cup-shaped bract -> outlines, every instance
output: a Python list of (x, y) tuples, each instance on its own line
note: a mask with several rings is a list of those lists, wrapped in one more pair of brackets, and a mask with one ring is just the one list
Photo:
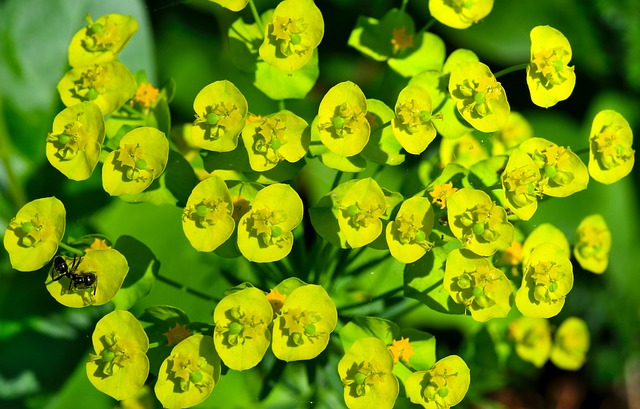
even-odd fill
[(467, 250), (455, 249), (447, 256), (443, 284), (445, 289), (456, 303), (464, 305), (475, 321), (485, 322), (492, 318), (499, 318), (506, 317), (510, 310), (513, 302), (513, 290), (510, 282), (502, 271), (493, 267), (489, 261), (483, 257), (478, 256)]
[(292, 231), (302, 220), (303, 212), (303, 203), (296, 191), (287, 184), (273, 184), (262, 189), (256, 195), (250, 211), (243, 215), (238, 224), (238, 247), (243, 256), (250, 261), (263, 263), (280, 260), (288, 255), (292, 248), (294, 239)]
[(527, 83), (533, 104), (547, 108), (569, 98), (575, 86), (576, 78), (573, 66), (568, 66), (572, 56), (572, 50), (569, 42), (561, 32), (549, 26), (536, 26), (530, 32), (531, 45), (530, 52), (530, 62), (526, 69), (527, 75)]
[(474, 128), (482, 132), (492, 132), (501, 130), (506, 126), (510, 113), (510, 108), (505, 91), (502, 86), (496, 79), (488, 67), (483, 63), (472, 61), (460, 63), (452, 68), (448, 86), (449, 92), (461, 116)]
[(149, 127), (140, 127), (132, 130), (123, 136), (119, 145), (119, 149), (110, 152), (105, 159), (102, 170), (102, 181), (104, 190), (112, 196), (127, 194), (135, 194), (144, 191), (157, 178), (162, 174), (168, 161), (169, 149), (169, 143), (164, 133), (155, 128)]
[(413, 263), (422, 257), (433, 247), (433, 243), (429, 242), (428, 239), (433, 227), (434, 219), (434, 212), (431, 206), (430, 199), (426, 197), (414, 197), (408, 199), (402, 203), (394, 221), (387, 224), (386, 231), (386, 239), (391, 255), (397, 260), (403, 263)]
[(235, 225), (233, 214), (232, 198), (224, 180), (215, 174), (197, 184), (192, 191), (183, 210), (182, 223), (183, 230), (188, 240), (196, 250), (204, 252), (211, 252), (221, 245), (232, 235)]
[(164, 360), (159, 370), (158, 377), (154, 390), (158, 399), (162, 404), (164, 409), (179, 409), (192, 407), (207, 399), (220, 378), (221, 372), (221, 365), (220, 360), (210, 336), (199, 334), (194, 334), (178, 343), (173, 349), (170, 356)]
[(540, 171), (533, 160), (528, 154), (521, 150), (516, 148), (511, 153), (504, 171), (501, 176), (501, 181), (506, 207), (522, 220), (529, 220), (533, 215), (537, 209), (538, 203), (538, 195), (541, 195), (537, 186), (541, 176)]
[(34, 200), (24, 205), (10, 221), (5, 231), (3, 240), (4, 246), (9, 254), (11, 266), (15, 269), (21, 271), (33, 271), (42, 267), (53, 258), (64, 235), (66, 224), (66, 211), (62, 202), (53, 196)]
[(100, 250), (91, 250), (78, 260), (69, 258), (64, 258), (70, 269), (76, 261), (75, 273), (83, 277), (91, 277), (95, 279), (92, 285), (79, 288), (70, 277), (65, 277), (55, 280), (57, 272), (53, 269), (45, 281), (48, 292), (60, 303), (68, 307), (80, 308), (92, 305), (103, 305), (110, 301), (116, 294), (122, 285), (129, 271), (129, 266), (125, 257), (115, 249), (108, 248)]
[(341, 232), (344, 236), (347, 242), (352, 248), (356, 248), (364, 246), (375, 240), (381, 234), (383, 225), (381, 219), (385, 214), (387, 210), (387, 205), (384, 193), (375, 180), (371, 178), (366, 178), (353, 183), (339, 202), (338, 217), (338, 222)]
[(135, 95), (137, 87), (135, 80), (127, 67), (118, 61), (111, 61), (106, 63), (84, 65), (75, 67), (66, 73), (57, 85), (58, 92), (64, 105), (68, 107), (83, 102), (93, 102), (98, 106), (104, 116), (108, 115), (113, 112)]
[(467, 248), (478, 255), (487, 257), (492, 255), (498, 250), (504, 250), (510, 246), (514, 237), (514, 228), (507, 220), (506, 210), (495, 204), (485, 192), (471, 188), (463, 188), (451, 195), (447, 201), (447, 214), (449, 226), (453, 234), (462, 241)]
[(326, 93), (319, 105), (318, 118), (318, 130), (322, 143), (330, 150), (338, 155), (345, 157), (353, 156), (361, 152), (369, 140), (371, 130), (369, 122), (366, 117), (368, 108), (365, 95), (357, 85), (350, 81), (345, 81), (334, 86)]
[(242, 139), (248, 154), (249, 164), (254, 171), (263, 172), (271, 169), (283, 161), (293, 163), (303, 158), (307, 151), (309, 144), (308, 122), (298, 116), (288, 111), (282, 111), (275, 114), (247, 122), (242, 132)]
[(92, 336), (92, 343), (96, 353), (90, 355), (90, 359), (86, 364), (86, 371), (89, 381), (100, 391), (118, 400), (128, 399), (136, 395), (143, 386), (148, 376), (150, 365), (146, 353), (149, 346), (149, 340), (141, 325), (131, 313), (125, 310), (115, 310), (106, 315), (98, 321)]
[(533, 137), (533, 128), (523, 115), (515, 111), (511, 111), (506, 125), (503, 129), (492, 134), (490, 139), (492, 144), (491, 153), (494, 156), (506, 154), (508, 155), (524, 141)]
[(436, 362), (430, 370), (426, 371), (420, 371), (412, 373), (405, 381), (405, 386), (407, 394), (412, 403), (418, 404), (428, 409), (432, 409), (449, 408), (456, 405), (462, 401), (468, 390), (470, 383), (470, 371), (463, 359), (456, 355), (450, 355)]
[(593, 119), (589, 141), (589, 158), (588, 169), (591, 177), (601, 183), (611, 184), (621, 179), (630, 173), (634, 165), (635, 152), (632, 148), (633, 138), (631, 127), (625, 118), (617, 112), (612, 110), (602, 110)]
[(396, 117), (392, 120), (391, 124), (394, 135), (398, 141), (409, 154), (420, 155), (435, 138), (436, 134), (436, 130), (432, 120), (432, 103), (431, 98), (427, 90), (417, 85), (409, 84), (400, 91), (395, 107), (395, 111)]
[(237, 147), (239, 134), (244, 127), (248, 111), (248, 105), (244, 96), (234, 84), (226, 80), (220, 80), (206, 86), (199, 92), (194, 100), (193, 107), (197, 116), (192, 127), (191, 136), (193, 143), (197, 146), (204, 149), (217, 152), (228, 152), (233, 150)]
[(575, 153), (568, 148), (559, 146), (552, 142), (542, 138), (531, 138), (522, 143), (519, 149), (527, 153), (533, 160), (536, 165), (540, 170), (541, 177), (538, 185), (540, 192), (546, 195), (554, 197), (565, 197), (582, 190), (586, 189), (589, 179), (589, 174), (586, 166)]
[(552, 344), (551, 335), (551, 329), (548, 321), (544, 318), (520, 317), (509, 324), (509, 335), (514, 340), (516, 354), (523, 360), (531, 363), (538, 368), (542, 367), (548, 359)]
[(273, 309), (263, 291), (253, 287), (248, 287), (224, 297), (215, 308), (213, 317), (215, 325), (213, 339), (217, 353), (228, 368), (240, 371), (249, 369), (257, 365), (262, 359), (268, 348), (271, 341), (271, 333), (269, 327), (273, 319)]
[(218, 4), (223, 7), (228, 9), (229, 10), (236, 12), (243, 10), (249, 2), (249, 0), (209, 0), (211, 1)]
[(472, 131), (466, 133), (459, 137), (455, 138), (443, 138), (440, 142), (439, 150), (440, 162), (440, 167), (443, 168), (450, 163), (456, 163), (470, 170), (473, 165), (490, 158), (489, 153), (481, 141), (473, 134), (478, 131)]
[(577, 370), (581, 368), (585, 362), (590, 345), (590, 335), (588, 327), (585, 321), (576, 317), (569, 317), (563, 321), (557, 330), (554, 336), (554, 342), (550, 354), (550, 360), (558, 367), (565, 370)]
[(561, 249), (563, 256), (570, 259), (571, 253), (570, 246), (566, 236), (563, 232), (552, 224), (548, 223), (544, 223), (537, 226), (526, 238), (522, 246), (521, 253), (521, 257), (523, 265), (526, 265), (529, 257), (534, 249), (545, 243), (552, 243)]
[(265, 26), (264, 40), (259, 49), (259, 55), (266, 63), (285, 71), (293, 71), (302, 67), (311, 59), (313, 52), (319, 45), (324, 34), (324, 21), (320, 9), (314, 4), (313, 0), (284, 0), (277, 5), (270, 20)]
[(599, 274), (603, 273), (607, 269), (609, 258), (609, 253), (611, 249), (611, 233), (607, 224), (601, 214), (594, 214), (586, 217), (581, 221), (575, 233), (575, 243), (573, 253), (576, 259), (582, 268), (588, 271)]
[(465, 29), (487, 16), (492, 11), (494, 0), (457, 1), (445, 0), (429, 0), (428, 6), (431, 16), (441, 23), (450, 27), (458, 29)]
[(393, 408), (399, 392), (399, 382), (393, 373), (394, 359), (391, 353), (383, 342), (373, 337), (364, 337), (356, 340), (338, 363), (338, 372), (344, 388), (344, 398), (346, 406), (350, 409), (387, 408)]
[(304, 285), (295, 289), (286, 297), (273, 326), (272, 351), (277, 358), (288, 362), (293, 361), (314, 359), (327, 347), (332, 332), (337, 324), (337, 311), (334, 302), (323, 288), (318, 285)]
[(564, 305), (566, 297), (573, 286), (573, 269), (570, 259), (563, 249), (551, 243), (543, 243), (532, 251), (524, 267), (524, 273), (522, 283), (516, 294), (516, 306), (524, 316), (538, 318), (549, 318), (558, 314)]
[(88, 26), (81, 29), (74, 35), (69, 45), (69, 66), (74, 67), (90, 64), (94, 64), (112, 61), (116, 60), (119, 52), (123, 49), (138, 29), (138, 24), (135, 18), (118, 14), (109, 14), (100, 17), (94, 23), (88, 15)]
[(53, 127), (46, 140), (46, 156), (50, 163), (68, 178), (74, 180), (85, 180), (90, 177), (100, 157), (101, 148), (105, 135), (105, 124), (102, 112), (98, 106), (91, 102), (82, 102), (64, 109), (54, 118)]

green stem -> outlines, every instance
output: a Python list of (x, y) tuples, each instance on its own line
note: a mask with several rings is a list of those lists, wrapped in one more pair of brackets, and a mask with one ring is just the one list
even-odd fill
[(369, 304), (378, 300), (386, 298), (404, 289), (404, 284), (403, 286), (395, 288), (373, 297), (365, 301), (359, 302), (354, 304), (338, 307), (341, 312), (345, 310), (350, 309), (357, 308)]
[(0, 97), (0, 160), (3, 164), (8, 181), (8, 190), (16, 210), (24, 206), (27, 201), (27, 196), (15, 172), (11, 163), (13, 149), (10, 140), (8, 130), (6, 126), (2, 102)]
[(375, 126), (371, 129), (371, 133), (378, 132), (392, 124), (392, 120), (390, 120), (381, 125)]
[(494, 78), (498, 78), (509, 73), (523, 69), (527, 69), (525, 68), (530, 64), (528, 63), (524, 63), (522, 64), (514, 65), (514, 66), (506, 68), (494, 74)]
[(264, 27), (261, 20), (260, 16), (257, 10), (253, 0), (249, 1), (250, 8), (261, 35), (263, 39), (265, 34), (264, 31)]
[(405, 12), (405, 10), (409, 0), (403, 0), (402, 2), (401, 9), (400, 7), (401, 12)]
[(75, 248), (64, 243), (65, 242), (60, 242), (59, 245), (62, 248), (72, 253), (80, 256), (84, 256), (85, 254), (85, 252), (81, 250)]
[(427, 31), (435, 24), (437, 20), (435, 18), (431, 18), (417, 33), (416, 31), (416, 35)]
[(278, 107), (279, 111), (284, 111), (286, 109), (285, 104), (285, 100), (283, 99), (278, 101)]
[(333, 190), (339, 185), (340, 180), (343, 173), (342, 171), (337, 171), (333, 182), (330, 190), (332, 191)]
[(155, 279), (170, 286), (200, 298), (208, 301), (219, 302), (220, 299), (215, 298), (206, 293), (187, 287), (183, 285), (179, 282), (166, 277), (161, 275), (157, 275)]
[(126, 112), (132, 117), (134, 117), (140, 119), (145, 120), (146, 118), (144, 114), (136, 110), (132, 107), (126, 104), (125, 104), (121, 106), (121, 109)]

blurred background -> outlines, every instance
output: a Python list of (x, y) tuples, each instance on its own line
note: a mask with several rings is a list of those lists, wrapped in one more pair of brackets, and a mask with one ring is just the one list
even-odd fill
[[(55, 86), (67, 69), (67, 47), (72, 35), (84, 25), (83, 18), (89, 12), (94, 18), (110, 13), (134, 15), (141, 27), (119, 58), (134, 72), (143, 69), (156, 87), (173, 78), (177, 89), (171, 108), (173, 127), (193, 121), (193, 99), (201, 88), (214, 81), (228, 78), (245, 94), (254, 115), (276, 112), (279, 106), (254, 87), (252, 73), (239, 71), (230, 59), (226, 42), (228, 26), (239, 17), (251, 23), (249, 9), (236, 14), (206, 0), (5, 0), (0, 3), (0, 227), (2, 232), (24, 202), (55, 194), (67, 207), (67, 235), (99, 232), (114, 238), (130, 234), (155, 254), (167, 279), (219, 296), (228, 283), (215, 272), (223, 261), (195, 253), (183, 236), (179, 222), (180, 209), (172, 206), (132, 205), (111, 198), (102, 190), (99, 171), (84, 183), (71, 183), (47, 163), (44, 140), (55, 116), (62, 108)], [(529, 368), (489, 373), (463, 404), (489, 408), (500, 402), (511, 408), (640, 408), (640, 286), (639, 171), (637, 167), (630, 176), (609, 187), (591, 180), (588, 189), (568, 198), (543, 202), (529, 227), (550, 221), (571, 239), (580, 220), (591, 213), (602, 213), (614, 236), (609, 270), (600, 276), (575, 268), (576, 284), (561, 315), (551, 321), (556, 325), (569, 315), (586, 319), (592, 338), (588, 363), (577, 372), (561, 371), (548, 362), (540, 371)], [(640, 114), (640, 3), (636, 0), (559, 0), (515, 1), (496, 0), (492, 14), (468, 30), (455, 30), (436, 23), (430, 30), (446, 40), (447, 54), (458, 48), (472, 49), (494, 71), (529, 61), (529, 31), (536, 25), (549, 25), (563, 32), (572, 45), (577, 84), (571, 98), (547, 110), (532, 105), (522, 70), (500, 78), (513, 110), (523, 113), (533, 126), (534, 134), (578, 151), (586, 147), (592, 119), (600, 109), (614, 109), (624, 115), (638, 135)], [(92, 388), (84, 372), (93, 326), (110, 306), (74, 310), (58, 305), (43, 286), (48, 269), (25, 274), (12, 270), (4, 248), (0, 252), (0, 408), (112, 408), (118, 403)], [(316, 2), (325, 17), (325, 35), (320, 47), (320, 79), (304, 101), (287, 101), (287, 108), (311, 122), (324, 93), (335, 84), (348, 79), (358, 84), (369, 98), (378, 98), (393, 107), (398, 93), (407, 81), (383, 64), (366, 58), (346, 43), (359, 15), (381, 18), (391, 7), (400, 7), (401, 1), (371, 0), (324, 0)], [(240, 374), (230, 372), (201, 407), (211, 408), (278, 407), (342, 407), (341, 387), (331, 372), (333, 363), (326, 361), (327, 377), (303, 381), (295, 380), (304, 367), (291, 365), (279, 386), (270, 384), (260, 370)], [(399, 325), (421, 329), (437, 336), (439, 357), (469, 348), (469, 339), (479, 331), (467, 318), (444, 316), (422, 307), (401, 318)], [(183, 297), (175, 287), (158, 282), (151, 295), (133, 309), (138, 313), (146, 306), (180, 298), (179, 307), (188, 310), (192, 321), (210, 322), (214, 304), (201, 297)], [(427, 0), (411, 0), (406, 8), (420, 28), (430, 20)], [(277, 2), (257, 0), (258, 11), (274, 8)], [(161, 220), (161, 234), (147, 227)], [(203, 272), (185, 277), (185, 271)]]

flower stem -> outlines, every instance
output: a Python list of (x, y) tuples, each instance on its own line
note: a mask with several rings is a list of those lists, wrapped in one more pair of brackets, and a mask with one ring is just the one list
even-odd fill
[(376, 126), (371, 129), (371, 133), (377, 132), (382, 130), (390, 125), (391, 125), (391, 120), (388, 121), (381, 125)]
[(68, 245), (63, 242), (60, 242), (59, 245), (62, 248), (68, 251), (73, 254), (79, 255), (80, 256), (84, 256), (85, 254), (85, 252), (83, 251)]
[(514, 66), (506, 68), (494, 74), (494, 78), (498, 78), (509, 73), (523, 69), (527, 69), (525, 68), (530, 64), (528, 63), (524, 63), (522, 64), (514, 65)]
[(13, 154), (12, 155), (13, 148), (10, 142), (8, 130), (6, 126), (3, 108), (1, 98), (0, 100), (0, 160), (3, 164), (4, 169), (8, 180), (8, 190), (16, 210), (22, 207), (27, 201), (27, 196), (14, 170), (11, 162)]
[(436, 20), (435, 18), (431, 18), (417, 33), (416, 31), (416, 35), (427, 31), (435, 24)]
[(330, 190), (333, 190), (338, 186), (343, 173), (342, 171), (337, 171), (333, 182)]
[(400, 7), (401, 12), (405, 12), (405, 10), (409, 0), (403, 0), (402, 2), (401, 9)]
[(264, 38), (264, 27), (261, 20), (260, 16), (257, 10), (253, 0), (249, 1), (250, 8), (262, 37)]

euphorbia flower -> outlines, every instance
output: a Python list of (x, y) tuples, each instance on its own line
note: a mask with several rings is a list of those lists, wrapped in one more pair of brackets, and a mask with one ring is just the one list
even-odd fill
[(443, 138), (439, 146), (440, 166), (443, 168), (450, 163), (455, 163), (470, 169), (473, 165), (489, 158), (490, 156), (487, 150), (476, 136), (474, 136), (474, 131), (466, 133), (459, 137), (454, 139), (450, 138)]
[(375, 337), (366, 337), (355, 340), (338, 364), (338, 370), (344, 389), (344, 398), (346, 406), (350, 409), (386, 408), (393, 409), (399, 390), (399, 382), (393, 373), (394, 359), (384, 343)]
[(130, 312), (123, 310), (115, 310), (99, 320), (92, 335), (92, 342), (96, 354), (91, 354), (90, 359), (86, 364), (86, 371), (89, 381), (100, 391), (118, 400), (126, 399), (134, 396), (143, 386), (147, 378), (150, 366), (146, 353), (149, 346), (148, 338), (141, 325)]
[(160, 93), (160, 90), (154, 87), (151, 83), (147, 82), (141, 82), (138, 87), (134, 96), (131, 103), (138, 105), (144, 109), (148, 109), (155, 105), (155, 103)]
[(403, 202), (394, 221), (387, 224), (386, 231), (386, 240), (392, 256), (397, 260), (403, 263), (412, 263), (416, 261), (424, 255), (433, 247), (433, 243), (428, 241), (434, 222), (434, 213), (428, 198), (424, 197), (413, 197)]
[(202, 334), (195, 334), (182, 341), (174, 347), (169, 357), (164, 360), (159, 370), (158, 377), (154, 390), (158, 399), (162, 404), (164, 409), (179, 409), (192, 407), (207, 399), (220, 378), (221, 372), (220, 359), (217, 354), (210, 336), (206, 336)]
[(594, 214), (584, 218), (580, 223), (575, 234), (575, 243), (573, 253), (580, 266), (584, 269), (598, 274), (602, 273), (607, 269), (608, 263), (609, 253), (611, 249), (611, 233), (603, 217), (599, 214)]
[(102, 112), (96, 104), (89, 102), (82, 102), (65, 109), (56, 116), (53, 123), (53, 131), (48, 134), (46, 148), (46, 156), (52, 165), (70, 179), (75, 180), (84, 180), (90, 177), (100, 157), (101, 146), (104, 140), (105, 132), (105, 125)]
[(244, 96), (233, 83), (223, 79), (207, 85), (198, 93), (194, 101), (193, 107), (196, 113), (196, 118), (193, 124), (191, 135), (194, 144), (201, 148), (218, 152), (226, 152), (234, 150), (238, 143), (238, 136), (244, 127), (248, 111), (248, 105)]
[(385, 215), (387, 208), (386, 199), (384, 193), (375, 180), (371, 178), (366, 178), (356, 182), (348, 189), (339, 203), (338, 222), (341, 232), (345, 237), (348, 244), (353, 248), (361, 247), (370, 243), (378, 237), (382, 231), (382, 221), (379, 219)]
[(313, 53), (320, 43), (324, 33), (324, 21), (321, 12), (312, 0), (285, 0), (280, 2), (274, 11), (270, 22), (265, 26), (264, 41), (259, 49), (260, 57), (267, 63), (285, 71), (293, 71), (302, 67), (310, 60)]
[(157, 178), (162, 174), (168, 161), (169, 143), (163, 132), (151, 127), (138, 127), (127, 133), (120, 141), (119, 148), (109, 153), (105, 159), (102, 171), (102, 180), (105, 191), (113, 196), (125, 194), (135, 194), (144, 191)]
[(464, 361), (458, 355), (450, 355), (436, 362), (430, 370), (414, 372), (405, 380), (405, 386), (407, 394), (412, 403), (419, 404), (425, 408), (432, 409), (449, 408), (456, 405), (462, 401), (468, 390), (470, 383), (470, 370)]
[(261, 361), (271, 341), (271, 334), (269, 326), (273, 318), (273, 310), (263, 291), (253, 287), (248, 287), (224, 297), (215, 308), (213, 317), (215, 325), (214, 340), (215, 347), (221, 359), (229, 368), (240, 371), (252, 368)]
[(563, 321), (557, 330), (554, 336), (554, 341), (550, 355), (550, 360), (559, 368), (566, 370), (577, 370), (581, 368), (586, 360), (586, 355), (590, 346), (590, 335), (588, 327), (585, 321), (576, 317), (569, 317)]
[(558, 314), (564, 305), (566, 297), (573, 285), (573, 267), (568, 257), (561, 248), (551, 243), (544, 243), (534, 249), (524, 267), (524, 274), (521, 286), (516, 293), (516, 305), (523, 315), (529, 317), (549, 318)]
[(598, 113), (593, 120), (589, 141), (589, 162), (588, 167), (590, 176), (603, 184), (611, 184), (621, 179), (630, 173), (634, 165), (635, 152), (632, 148), (633, 137), (631, 127), (625, 118), (617, 112), (612, 110), (603, 110)]
[(119, 53), (125, 46), (138, 29), (138, 22), (131, 16), (127, 16), (116, 14), (108, 14), (99, 18), (94, 22), (89, 15), (86, 18), (88, 26), (78, 31), (73, 37), (69, 46), (69, 66), (74, 67), (90, 64), (94, 64), (112, 61), (117, 59)]
[(560, 101), (566, 100), (571, 94), (574, 88), (576, 80), (574, 68), (568, 66), (572, 56), (572, 51), (569, 42), (561, 32), (549, 26), (537, 26), (530, 31), (531, 45), (531, 59), (527, 69), (527, 82), (533, 103), (541, 107), (548, 108)]
[(429, 0), (429, 10), (432, 16), (441, 23), (453, 28), (460, 29), (465, 29), (487, 16), (492, 10), (494, 0)]
[(279, 359), (286, 361), (308, 360), (316, 357), (325, 349), (328, 344), (331, 332), (335, 329), (337, 322), (337, 311), (334, 302), (323, 288), (317, 285), (304, 285), (295, 289), (286, 297), (277, 317), (274, 321), (272, 343), (272, 349), (275, 356)]
[(367, 111), (367, 101), (365, 96), (358, 86), (352, 82), (346, 81), (334, 86), (327, 92), (320, 103), (318, 114), (318, 130), (322, 143), (330, 150), (340, 156), (349, 157), (360, 153), (367, 143), (370, 135), (370, 125), (366, 117)]
[(518, 149), (514, 149), (510, 155), (505, 169), (501, 176), (501, 181), (503, 189), (506, 206), (516, 215), (523, 220), (529, 220), (533, 215), (537, 209), (537, 198), (542, 195), (538, 188), (538, 183), (541, 178), (540, 171), (531, 157), (526, 153)]
[(458, 189), (453, 187), (453, 183), (450, 181), (443, 184), (435, 184), (432, 191), (428, 194), (433, 198), (432, 203), (439, 205), (441, 210), (446, 209), (447, 198), (457, 191)]
[(57, 85), (58, 92), (64, 105), (68, 107), (83, 102), (93, 102), (98, 106), (104, 116), (109, 115), (134, 96), (137, 88), (135, 80), (126, 66), (118, 61), (112, 61), (99, 64), (92, 64), (75, 67), (66, 73)]
[(273, 168), (282, 161), (293, 163), (303, 158), (309, 146), (308, 124), (305, 120), (288, 111), (282, 111), (273, 115), (249, 121), (245, 126), (242, 132), (242, 139), (248, 154), (250, 166), (254, 171), (263, 172)]
[(501, 130), (506, 126), (510, 112), (510, 107), (504, 90), (486, 65), (479, 62), (470, 61), (461, 63), (452, 68), (448, 89), (459, 113), (474, 128), (482, 132), (492, 132)]
[(513, 240), (514, 228), (507, 220), (506, 210), (495, 204), (487, 194), (482, 191), (469, 188), (462, 188), (448, 198), (447, 212), (449, 226), (454, 235), (463, 242), (468, 249), (481, 256), (491, 256), (498, 250), (503, 250), (509, 247)]
[(538, 185), (539, 191), (546, 195), (554, 197), (566, 197), (578, 191), (586, 189), (589, 180), (589, 176), (587, 168), (577, 155), (569, 148), (562, 147), (542, 138), (531, 138), (522, 143), (519, 149), (525, 152), (530, 156), (540, 171), (541, 176)]
[(213, 251), (228, 239), (232, 235), (235, 225), (233, 217), (233, 208), (231, 196), (225, 182), (218, 175), (213, 175), (194, 186), (183, 211), (182, 222), (183, 230), (189, 241), (196, 250), (206, 252)]
[(537, 225), (534, 230), (530, 232), (524, 241), (521, 252), (523, 265), (527, 265), (529, 257), (536, 248), (545, 243), (551, 243), (558, 247), (563, 255), (563, 258), (569, 258), (571, 255), (570, 246), (566, 236), (562, 231), (552, 224), (547, 223)]
[(13, 268), (20, 271), (33, 271), (42, 267), (53, 258), (57, 251), (65, 231), (66, 211), (62, 202), (53, 196), (34, 200), (24, 205), (9, 223), (5, 232), (3, 242), (5, 248), (9, 254), (10, 261)]
[(538, 368), (542, 367), (548, 359), (552, 344), (551, 337), (551, 331), (549, 323), (546, 319), (542, 318), (520, 317), (512, 322), (509, 326), (509, 335), (515, 342), (515, 350), (518, 356), (523, 360), (531, 363)]
[(297, 193), (287, 184), (274, 184), (264, 188), (257, 193), (253, 202), (251, 210), (242, 217), (238, 225), (238, 247), (243, 256), (252, 262), (270, 262), (279, 260), (287, 256), (291, 250), (294, 238), (291, 231), (302, 221), (303, 205)]
[(394, 364), (398, 364), (401, 360), (404, 362), (409, 362), (410, 359), (415, 353), (414, 349), (410, 343), (409, 338), (401, 337), (401, 340), (392, 340), (392, 345), (387, 348), (392, 353), (394, 360)]
[(476, 321), (485, 322), (492, 318), (499, 318), (506, 317), (510, 310), (513, 302), (513, 291), (510, 282), (502, 271), (494, 268), (488, 260), (483, 257), (478, 256), (467, 250), (456, 249), (449, 253), (446, 262), (443, 285), (446, 290), (456, 303), (463, 304)]
[(421, 154), (434, 139), (436, 135), (436, 130), (432, 121), (432, 105), (429, 93), (423, 88), (419, 86), (410, 84), (401, 90), (396, 102), (395, 109), (396, 116), (391, 123), (394, 135), (406, 151), (411, 154), (417, 155)]

